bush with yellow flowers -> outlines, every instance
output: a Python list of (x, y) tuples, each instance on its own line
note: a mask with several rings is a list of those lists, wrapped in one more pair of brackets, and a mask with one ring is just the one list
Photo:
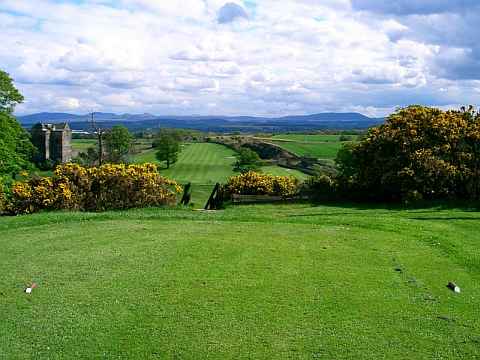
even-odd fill
[(24, 181), (13, 183), (10, 196), (6, 207), (8, 212), (12, 214), (23, 214), (32, 213), (42, 210), (64, 210), (101, 211), (142, 207), (170, 205), (175, 205), (177, 194), (183, 190), (176, 182), (162, 177), (154, 164), (132, 165), (115, 165), (109, 164), (98, 167), (86, 168), (76, 164), (70, 163), (57, 167), (52, 178), (34, 178)]
[(231, 177), (230, 177), (226, 185), (226, 189), (230, 194), (249, 195), (267, 195), (288, 197), (296, 195), (299, 190), (299, 180), (292, 176), (274, 176), (250, 171), (240, 175)]
[(463, 108), (458, 111), (443, 111), (439, 109), (414, 105), (396, 111), (387, 118), (385, 124), (371, 129), (359, 143), (346, 145), (338, 154), (337, 161), (339, 172), (337, 190), (347, 197), (355, 196), (360, 199), (386, 200), (435, 199), (480, 199), (480, 113), (472, 107)]

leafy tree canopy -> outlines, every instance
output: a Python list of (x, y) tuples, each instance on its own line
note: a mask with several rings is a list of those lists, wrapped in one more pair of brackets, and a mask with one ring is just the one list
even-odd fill
[(237, 161), (235, 165), (235, 170), (243, 173), (246, 172), (258, 169), (261, 161), (259, 155), (254, 151), (245, 147), (243, 147), (238, 150), (237, 155)]
[(178, 136), (173, 133), (161, 131), (155, 141), (155, 147), (157, 150), (156, 156), (159, 161), (166, 162), (168, 168), (178, 160), (178, 155), (180, 151), (180, 142)]
[(16, 105), (23, 102), (24, 98), (16, 88), (13, 84), (13, 81), (7, 73), (1, 70), (0, 71), (0, 111), (10, 113), (12, 113)]
[(107, 132), (105, 136), (105, 143), (107, 152), (108, 160), (113, 163), (117, 163), (124, 162), (126, 157), (130, 152), (132, 148), (133, 140), (133, 136), (125, 126), (117, 125)]
[(34, 152), (34, 148), (30, 140), (28, 135), (20, 125), (15, 118), (6, 112), (0, 111), (0, 176), (10, 176), (19, 172), (23, 169), (28, 169), (32, 167), (30, 161)]
[(17, 173), (23, 169), (27, 169), (32, 166), (30, 162), (34, 152), (34, 148), (30, 140), (28, 135), (12, 115), (15, 105), (23, 101), (23, 97), (13, 85), (12, 80), (7, 73), (0, 70), (0, 177), (8, 176), (9, 177)]

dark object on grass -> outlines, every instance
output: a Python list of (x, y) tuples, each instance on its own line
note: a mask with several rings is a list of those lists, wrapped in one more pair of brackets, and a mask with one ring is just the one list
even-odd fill
[(217, 210), (223, 208), (223, 204), (225, 199), (225, 192), (223, 187), (218, 183), (217, 183), (214, 188), (210, 197), (206, 204), (204, 209), (207, 210)]
[(191, 183), (187, 183), (184, 188), (184, 192), (182, 198), (180, 202), (181, 205), (185, 205), (185, 206), (189, 204), (191, 200)]
[(453, 282), (449, 282), (447, 286), (447, 288), (448, 288), (456, 293), (460, 293), (461, 291), (459, 287)]

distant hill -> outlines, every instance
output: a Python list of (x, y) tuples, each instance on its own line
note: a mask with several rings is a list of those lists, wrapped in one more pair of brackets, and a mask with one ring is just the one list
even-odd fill
[[(163, 127), (174, 128), (184, 128), (217, 132), (269, 132), (292, 131), (325, 130), (364, 129), (384, 122), (383, 118), (371, 118), (358, 113), (322, 113), (309, 115), (287, 116), (274, 118), (241, 116), (158, 116), (150, 114), (123, 114), (103, 113), (97, 112), (95, 116), (96, 121), (105, 127), (111, 127), (115, 125), (124, 125), (133, 131)], [(29, 115), (17, 117), (23, 126), (29, 127), (38, 122), (51, 123), (68, 122), (74, 130), (89, 130), (90, 114), (78, 115), (63, 113), (38, 113)]]

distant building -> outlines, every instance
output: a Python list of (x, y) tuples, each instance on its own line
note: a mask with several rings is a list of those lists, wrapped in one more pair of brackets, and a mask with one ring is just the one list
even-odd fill
[(67, 123), (55, 124), (43, 124), (39, 123), (32, 127), (31, 133), (32, 135), (32, 142), (38, 150), (37, 161), (40, 162), (44, 162), (49, 160), (56, 163), (64, 163), (69, 162), (72, 158), (72, 150), (71, 146), (72, 132)]

